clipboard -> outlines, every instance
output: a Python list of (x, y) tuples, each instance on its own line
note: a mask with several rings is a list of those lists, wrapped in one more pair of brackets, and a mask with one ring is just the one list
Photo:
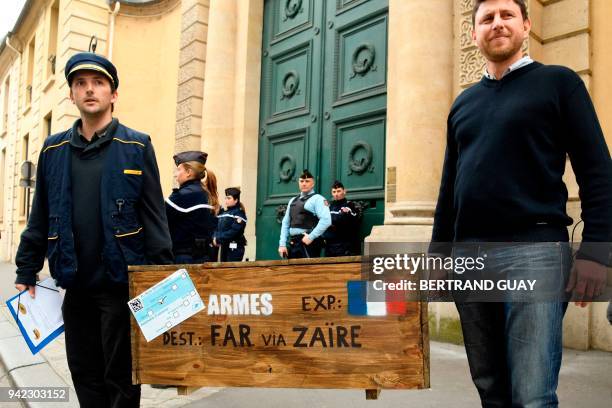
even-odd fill
[(36, 354), (54, 339), (64, 332), (64, 326), (61, 308), (63, 301), (63, 297), (52, 278), (48, 278), (36, 284), (36, 296), (33, 300), (29, 295), (27, 290), (23, 291), (6, 301), (8, 309), (15, 320), (22, 335), (32, 354)]

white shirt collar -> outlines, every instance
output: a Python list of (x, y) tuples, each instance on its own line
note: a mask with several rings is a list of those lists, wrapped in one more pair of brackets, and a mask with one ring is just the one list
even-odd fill
[(310, 195), (314, 193), (314, 189), (312, 189), (307, 192), (300, 192), (300, 197), (304, 197)]
[[(504, 77), (510, 73), (518, 69), (530, 64), (534, 62), (534, 60), (527, 55), (526, 55), (514, 63), (510, 66), (508, 68), (502, 75), (500, 79)], [(494, 74), (489, 74), (486, 68), (485, 66), (484, 75), (487, 79), (493, 80), (497, 80), (497, 79)]]

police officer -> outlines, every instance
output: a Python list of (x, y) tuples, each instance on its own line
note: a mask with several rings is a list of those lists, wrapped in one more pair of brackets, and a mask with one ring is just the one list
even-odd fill
[[(327, 200), (322, 196), (314, 192), (315, 181), (313, 176), (308, 170), (304, 170), (299, 179), (300, 194), (289, 201), (286, 212), (282, 221), (278, 252), (281, 257), (298, 258), (312, 258), (319, 257), (323, 246), (322, 235), (331, 223), (331, 217)], [(287, 238), (289, 238), (289, 246), (287, 249)]]
[(354, 203), (346, 199), (346, 191), (343, 184), (339, 181), (335, 181), (332, 187), (331, 192), (334, 200), (330, 203), (330, 211), (332, 220), (332, 224), (326, 231), (323, 236), (325, 240), (325, 255), (329, 257), (355, 255), (359, 253), (358, 242), (358, 235), (360, 219), (360, 215)]
[(218, 216), (218, 224), (213, 243), (221, 248), (221, 262), (238, 262), (242, 261), (244, 255), (246, 242), (244, 235), (247, 219), (244, 205), (240, 200), (240, 196), (241, 192), (239, 188), (232, 187), (225, 190), (225, 201), (227, 209), (221, 212)]
[(16, 289), (27, 290), (33, 298), (41, 289), (36, 289), (36, 273), (41, 270), (46, 253), (51, 275), (66, 292), (62, 309), (65, 329), (65, 342), (68, 364), (79, 402), (81, 407), (139, 407), (140, 385), (132, 385), (129, 309), (126, 305), (129, 297), (127, 265), (154, 264), (171, 264), (173, 259), (157, 165), (150, 137), (125, 126), (112, 116), (113, 104), (117, 101), (119, 80), (115, 66), (104, 57), (90, 53), (79, 53), (69, 59), (64, 70), (70, 91), (70, 98), (80, 112), (80, 117), (69, 130), (47, 137), (38, 158), (37, 186), (27, 227), (22, 234), (16, 257), (17, 270)]
[(166, 200), (166, 210), (176, 264), (190, 264), (217, 261), (217, 251), (213, 244), (213, 237), (217, 224), (215, 202), (218, 203), (218, 199), (210, 192), (210, 186), (211, 179), (209, 172), (205, 167), (207, 153), (196, 151), (185, 151), (174, 156), (174, 160), (177, 167), (176, 174), (176, 179), (179, 185)]

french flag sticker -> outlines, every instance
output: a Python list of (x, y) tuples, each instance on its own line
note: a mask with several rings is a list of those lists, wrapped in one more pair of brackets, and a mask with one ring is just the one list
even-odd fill
[(374, 287), (374, 282), (364, 281), (347, 281), (348, 303), (348, 314), (356, 316), (371, 316), (404, 315), (406, 312), (406, 303), (403, 291), (377, 290)]

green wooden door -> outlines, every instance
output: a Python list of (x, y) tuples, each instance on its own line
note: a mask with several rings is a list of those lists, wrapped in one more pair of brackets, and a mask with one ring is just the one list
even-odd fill
[(330, 187), (334, 180), (340, 180), (349, 191), (348, 198), (359, 202), (364, 210), (361, 237), (368, 235), (373, 225), (382, 224), (384, 216), (384, 170), (386, 114), (387, 29), (388, 25), (387, 0), (269, 0), (265, 2), (262, 64), (256, 232), (257, 236), (257, 259), (276, 259), (281, 220), (289, 199), (298, 193), (297, 178), (304, 168), (310, 169), (316, 177), (316, 191), (331, 199)]

